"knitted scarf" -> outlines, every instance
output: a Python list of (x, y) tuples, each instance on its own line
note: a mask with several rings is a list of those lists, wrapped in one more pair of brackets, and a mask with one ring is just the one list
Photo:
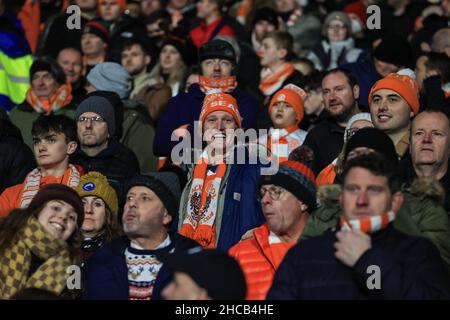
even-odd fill
[(193, 181), (191, 187), (186, 211), (186, 215), (179, 233), (196, 241), (205, 248), (214, 248), (216, 239), (215, 221), (218, 205), (218, 198), (219, 190), (221, 185), (222, 179), (226, 172), (226, 163), (219, 164), (215, 173), (207, 177), (208, 159), (203, 154), (194, 168)]
[(231, 93), (236, 89), (237, 85), (236, 76), (230, 76), (218, 79), (213, 79), (203, 76), (199, 76), (199, 84), (201, 91), (207, 94), (212, 91), (216, 93), (220, 92), (221, 93)]
[(303, 13), (303, 9), (302, 11), (301, 7), (299, 7), (293, 10), (293, 11), (286, 22), (286, 26), (289, 27), (291, 27), (295, 25), (295, 24), (299, 19), (302, 15)]
[(292, 151), (298, 147), (303, 144), (306, 134), (301, 130), (295, 124), (286, 128), (280, 129), (270, 128), (269, 134), (267, 140), (267, 147), (271, 152), (272, 154), (277, 156), (280, 163), (284, 161), (288, 160), (289, 155)]
[(359, 219), (351, 219), (349, 220), (341, 216), (340, 225), (342, 230), (359, 230), (367, 234), (371, 234), (387, 227), (389, 223), (395, 220), (397, 214), (392, 210), (379, 216), (375, 216), (367, 217)]
[[(41, 186), (41, 181), (42, 175), (38, 167), (30, 172), (27, 176), (24, 181), (24, 187), (20, 196), (20, 208), (26, 208), (38, 192)], [(64, 184), (72, 188), (76, 188), (79, 183), (80, 179), (80, 174), (74, 165), (70, 164), (69, 165), (61, 180), (61, 184)]]
[[(16, 239), (11, 247), (6, 250), (0, 258), (0, 299), (7, 299), (22, 289), (31, 287), (45, 289), (59, 295), (65, 288), (68, 275), (66, 271), (71, 264), (68, 247), (66, 242), (62, 240), (56, 240), (49, 234), (44, 229), (35, 217), (30, 217), (23, 229), (17, 235)], [(29, 277), (29, 272), (31, 264), (31, 253), (46, 261)]]
[(48, 99), (42, 99), (38, 98), (30, 86), (27, 92), (26, 97), (27, 101), (36, 112), (40, 113), (49, 114), (62, 108), (71, 102), (73, 98), (71, 94), (72, 90), (71, 84), (68, 83), (60, 86), (52, 96)]
[(261, 72), (261, 78), (259, 88), (265, 96), (270, 96), (275, 93), (279, 89), (280, 89), (283, 83), (295, 70), (292, 64), (288, 63), (284, 63), (274, 72), (271, 71), (270, 68), (264, 68)]

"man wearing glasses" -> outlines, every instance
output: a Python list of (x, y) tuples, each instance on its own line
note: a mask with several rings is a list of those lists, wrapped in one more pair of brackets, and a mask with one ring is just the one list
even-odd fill
[(134, 153), (129, 149), (116, 140), (115, 135), (116, 126), (114, 108), (110, 101), (106, 97), (91, 95), (84, 99), (76, 111), (75, 118), (77, 122), (77, 133), (80, 144), (76, 151), (71, 157), (71, 163), (82, 165), (86, 172), (93, 171), (97, 171), (103, 174), (107, 177), (109, 182), (115, 189), (119, 197), (119, 202), (123, 205), (123, 196), (122, 189), (127, 179), (139, 173), (139, 164)]
[(262, 176), (259, 189), (259, 197), (266, 223), (254, 230), (254, 237), (241, 242), (230, 249), (229, 254), (237, 260), (245, 274), (247, 285), (247, 299), (264, 299), (271, 285), (275, 273), (288, 250), (296, 244), (301, 235), (309, 215), (316, 208), (316, 193), (315, 178), (310, 168), (299, 162), (291, 161), (281, 163), (277, 174)]

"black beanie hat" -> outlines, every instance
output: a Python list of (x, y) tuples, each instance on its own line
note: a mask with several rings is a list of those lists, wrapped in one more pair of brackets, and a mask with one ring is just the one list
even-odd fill
[(143, 186), (148, 188), (154, 192), (158, 197), (164, 205), (168, 212), (173, 218), (177, 216), (178, 212), (181, 193), (179, 180), (176, 174), (172, 172), (159, 172), (146, 175), (137, 175), (132, 178), (128, 183), (126, 189), (127, 193), (132, 187), (137, 186)]
[(393, 165), (398, 165), (398, 158), (395, 147), (390, 137), (386, 134), (380, 130), (375, 128), (362, 128), (355, 133), (348, 141), (345, 148), (344, 158), (347, 159), (348, 154), (353, 150), (359, 147), (364, 147), (369, 148), (384, 155), (386, 159), (392, 161)]
[(375, 48), (374, 53), (374, 57), (383, 62), (392, 64), (398, 67), (410, 67), (412, 63), (412, 50), (408, 42), (402, 38), (394, 35), (390, 35), (382, 38), (381, 43)]
[(185, 44), (183, 40), (174, 36), (168, 36), (163, 42), (161, 46), (161, 50), (167, 45), (171, 45), (176, 48), (177, 51), (179, 52), (184, 63), (187, 63), (187, 52)]
[(78, 216), (77, 221), (78, 227), (80, 228), (83, 222), (84, 218), (84, 206), (80, 197), (77, 192), (73, 189), (63, 184), (47, 184), (40, 189), (31, 202), (29, 206), (30, 209), (34, 209), (39, 207), (52, 200), (61, 200), (71, 205), (75, 210)]
[(266, 21), (270, 23), (275, 26), (277, 30), (279, 25), (278, 16), (276, 12), (276, 11), (269, 7), (263, 7), (256, 10), (254, 16), (252, 25), (254, 26), (257, 22), (262, 21)]
[(30, 68), (30, 81), (32, 81), (34, 74), (39, 71), (46, 71), (50, 73), (53, 77), (57, 83), (61, 84), (61, 85), (66, 83), (66, 77), (63, 70), (59, 64), (52, 58), (47, 56), (45, 56), (35, 60), (32, 64)]

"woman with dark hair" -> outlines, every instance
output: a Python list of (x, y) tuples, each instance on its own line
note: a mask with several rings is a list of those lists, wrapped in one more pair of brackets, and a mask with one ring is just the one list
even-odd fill
[(66, 272), (70, 266), (79, 264), (80, 260), (79, 239), (79, 229), (83, 220), (83, 205), (76, 191), (67, 186), (60, 184), (48, 184), (40, 189), (27, 209), (15, 209), (6, 217), (0, 220), (0, 299), (8, 299), (20, 290), (27, 288), (34, 288), (43, 289), (61, 295), (66, 287), (68, 278), (71, 274)]
[(83, 252), (83, 262), (87, 261), (91, 254), (101, 248), (104, 244), (121, 235), (121, 232), (118, 219), (118, 211), (119, 211), (117, 194), (108, 182), (107, 178), (99, 172), (91, 171), (80, 178), (80, 183), (76, 189), (81, 198), (84, 206), (84, 219), (82, 223), (81, 230), (82, 239), (81, 248)]

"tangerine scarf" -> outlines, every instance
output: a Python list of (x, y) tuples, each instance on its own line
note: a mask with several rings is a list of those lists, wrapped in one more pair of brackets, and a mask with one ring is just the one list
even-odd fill
[(72, 90), (71, 83), (66, 83), (68, 84), (61, 85), (52, 96), (48, 99), (42, 99), (38, 98), (30, 86), (27, 92), (26, 97), (27, 101), (36, 112), (41, 113), (47, 114), (47, 115), (64, 107), (72, 101), (73, 97), (71, 94)]
[(285, 80), (292, 74), (295, 70), (292, 64), (288, 63), (284, 63), (274, 72), (268, 68), (264, 68), (261, 72), (261, 78), (259, 88), (265, 96), (270, 96), (275, 93), (279, 89), (280, 89)]
[(286, 128), (280, 129), (271, 128), (267, 140), (267, 147), (271, 152), (271, 154), (275, 155), (279, 158), (279, 163), (288, 160), (289, 155), (293, 150), (302, 145), (305, 137), (301, 138), (301, 130), (295, 124)]
[(360, 219), (351, 219), (349, 220), (342, 216), (341, 215), (340, 225), (342, 230), (359, 230), (367, 234), (371, 234), (382, 229), (386, 228), (390, 222), (396, 219), (397, 214), (391, 210), (381, 215), (362, 218)]
[(215, 220), (218, 207), (218, 199), (221, 183), (227, 168), (225, 163), (219, 164), (214, 174), (207, 174), (208, 168), (208, 160), (203, 153), (194, 169), (193, 180), (189, 195), (185, 218), (179, 233), (198, 242), (203, 248), (214, 248), (216, 240)]

